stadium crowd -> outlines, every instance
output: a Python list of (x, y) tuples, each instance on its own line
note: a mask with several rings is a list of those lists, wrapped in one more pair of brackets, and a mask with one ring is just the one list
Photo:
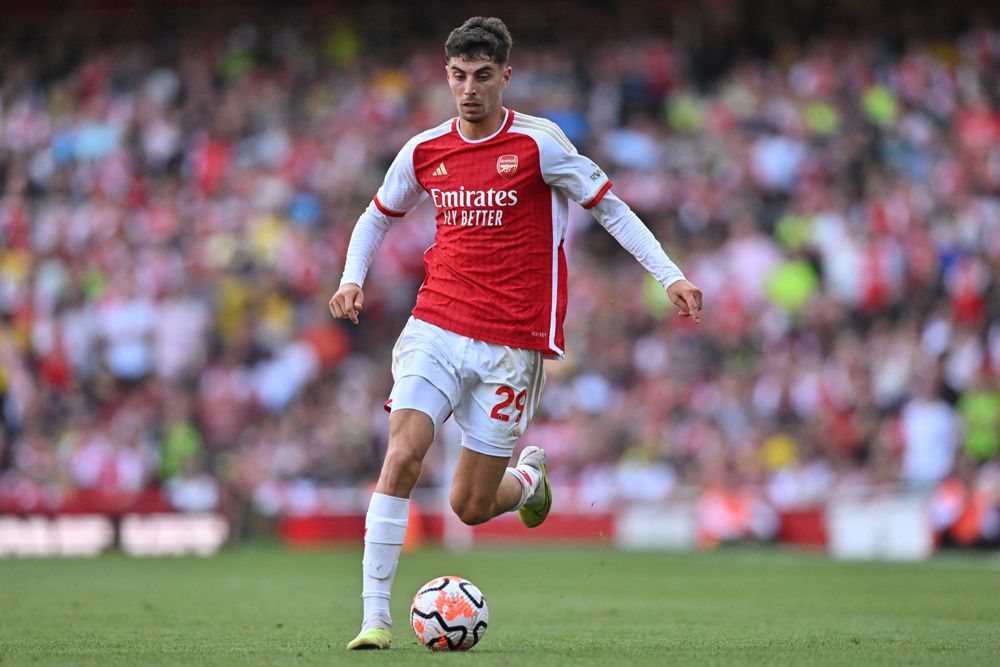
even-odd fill
[[(1000, 31), (980, 24), (955, 39), (890, 46), (876, 37), (819, 36), (766, 58), (740, 57), (709, 82), (695, 75), (688, 51), (668, 37), (602, 38), (582, 49), (516, 42), (506, 106), (551, 119), (611, 176), (615, 192), (638, 212), (706, 298), (701, 326), (677, 318), (658, 285), (579, 207), (573, 209), (567, 248), (570, 272), (566, 360), (549, 362), (541, 412), (521, 442), (545, 447), (553, 484), (571, 490), (581, 512), (632, 502), (657, 503), (694, 488), (707, 541), (773, 536), (776, 512), (817, 506), (834, 493), (931, 492), (935, 524), (959, 544), (994, 541), (1000, 536), (1000, 285)], [(0, 512), (52, 512), (84, 496), (113, 508), (153, 489), (175, 510), (275, 514), (321, 510), (325, 490), (367, 486), (376, 476), (388, 430), (389, 350), (408, 316), (423, 275), (422, 252), (433, 242), (434, 214), (426, 205), (391, 229), (365, 284), (365, 310), (358, 326), (330, 319), (326, 303), (337, 287), (351, 230), (399, 148), (414, 134), (455, 115), (441, 66), (444, 28), (387, 60), (347, 21), (318, 28), (245, 24), (180, 37), (166, 54), (154, 44), (114, 43), (41, 55), (8, 43), (0, 55)], [(424, 485), (437, 484), (442, 474), (438, 452), (425, 465)], [(49, 44), (64, 43), (63, 28), (53, 28)]]

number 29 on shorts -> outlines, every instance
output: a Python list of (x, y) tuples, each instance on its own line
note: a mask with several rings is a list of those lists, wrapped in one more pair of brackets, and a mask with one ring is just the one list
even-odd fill
[(495, 405), (491, 413), (491, 418), (506, 422), (510, 420), (510, 415), (501, 412), (513, 402), (517, 411), (514, 421), (515, 423), (520, 421), (526, 403), (527, 390), (523, 390), (517, 394), (514, 389), (508, 386), (501, 386), (496, 390), (496, 395), (505, 397), (500, 402)]

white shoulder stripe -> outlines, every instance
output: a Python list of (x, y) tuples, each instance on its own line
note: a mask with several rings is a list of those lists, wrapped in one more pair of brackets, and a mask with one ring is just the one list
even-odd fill
[(516, 124), (519, 120), (524, 124), (529, 125), (533, 125), (546, 128), (552, 131), (567, 143), (572, 144), (557, 124), (546, 119), (530, 116), (516, 116), (514, 121)]
[(573, 153), (574, 149), (571, 144), (567, 144), (564, 140), (551, 130), (540, 126), (513, 123), (512, 129), (527, 132), (535, 131), (536, 132), (542, 132), (549, 135), (560, 147), (568, 153)]
[(516, 116), (512, 126), (524, 129), (534, 129), (546, 132), (556, 140), (566, 151), (571, 153), (576, 150), (570, 141), (556, 124), (542, 119), (536, 119), (532, 117), (526, 118), (520, 116)]
[(539, 125), (520, 123), (515, 122), (511, 127), (525, 131), (533, 131), (544, 132), (553, 138), (567, 153), (571, 153), (575, 152), (575, 148), (567, 141), (561, 137), (556, 132), (549, 128)]
[(532, 123), (545, 126), (551, 128), (565, 140), (570, 143), (568, 138), (557, 124), (550, 120), (545, 118), (532, 116), (527, 114), (516, 114), (515, 119), (521, 119), (528, 123)]

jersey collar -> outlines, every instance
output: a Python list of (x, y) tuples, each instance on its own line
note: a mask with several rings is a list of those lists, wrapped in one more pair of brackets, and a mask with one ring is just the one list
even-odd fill
[(506, 116), (505, 120), (501, 127), (493, 134), (485, 138), (477, 140), (471, 140), (465, 137), (461, 132), (459, 118), (454, 119), (454, 127), (456, 132), (461, 139), (467, 143), (472, 144), (482, 143), (490, 140), (509, 129), (513, 119), (514, 111), (504, 108)]

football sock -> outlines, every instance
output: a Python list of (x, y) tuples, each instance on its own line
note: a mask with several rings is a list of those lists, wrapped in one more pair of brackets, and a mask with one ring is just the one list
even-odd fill
[(515, 468), (507, 467), (506, 472), (511, 475), (517, 480), (521, 487), (521, 497), (516, 506), (510, 510), (515, 511), (519, 509), (531, 500), (533, 495), (537, 495), (538, 490), (541, 488), (539, 471), (527, 466), (519, 466)]
[(391, 630), (392, 623), (389, 611), (389, 601), (392, 584), (407, 530), (410, 501), (374, 492), (366, 518), (365, 546), (363, 560), (363, 584), (362, 595), (364, 606), (363, 630), (379, 627)]

